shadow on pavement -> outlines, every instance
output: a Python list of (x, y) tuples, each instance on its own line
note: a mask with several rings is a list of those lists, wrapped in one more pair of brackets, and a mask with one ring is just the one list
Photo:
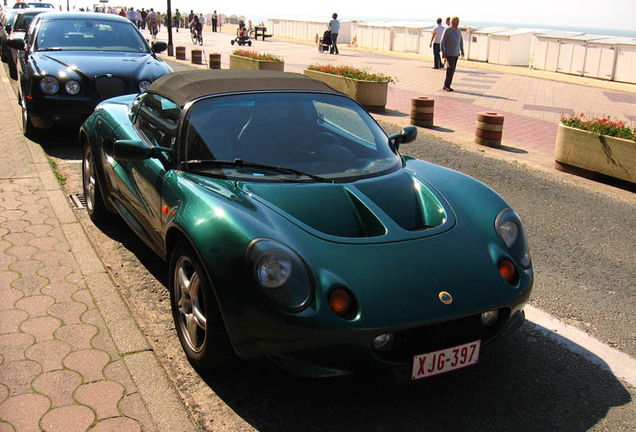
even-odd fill
[(511, 153), (522, 154), (528, 154), (528, 151), (527, 151), (523, 149), (509, 146), (503, 145), (498, 149)]
[(80, 125), (58, 127), (48, 130), (38, 130), (31, 140), (41, 146), (47, 155), (56, 158), (66, 160), (74, 160), (81, 159), (81, 151), (78, 138)]
[(434, 130), (439, 132), (452, 133), (457, 132), (453, 129), (446, 128), (439, 126), (435, 126), (431, 127), (425, 128), (426, 129)]
[(483, 98), (502, 100), (509, 101), (516, 101), (516, 99), (513, 99), (501, 96), (490, 95), (482, 93), (476, 92), (458, 90), (456, 87), (454, 90), (454, 94), (458, 94), (467, 95)]
[[(293, 431), (297, 430), (336, 431), (366, 430), (385, 431), (511, 430), (522, 431), (556, 430), (563, 431), (587, 431), (603, 419), (611, 408), (627, 404), (632, 400), (630, 394), (613, 375), (543, 336), (530, 325), (525, 325), (520, 332), (487, 351), (478, 366), (407, 385), (396, 385), (387, 381), (384, 376), (356, 376), (323, 380), (307, 380), (294, 378), (276, 370), (244, 368), (203, 377), (212, 389), (241, 417), (260, 431)], [(612, 430), (617, 430), (613, 425), (603, 425)]]

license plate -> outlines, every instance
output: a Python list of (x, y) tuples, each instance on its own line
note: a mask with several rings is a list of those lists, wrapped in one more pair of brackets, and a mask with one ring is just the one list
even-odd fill
[(429, 353), (414, 356), (412, 368), (412, 380), (425, 378), (450, 371), (459, 369), (477, 363), (479, 359), (481, 341), (477, 340), (469, 343)]

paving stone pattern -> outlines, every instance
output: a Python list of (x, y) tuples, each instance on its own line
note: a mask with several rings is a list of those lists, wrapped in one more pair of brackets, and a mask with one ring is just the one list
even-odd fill
[(14, 115), (5, 115), (0, 120), (0, 246), (0, 431), (61, 431), (155, 431), (155, 426), (121, 357), (98, 309), (53, 209)]

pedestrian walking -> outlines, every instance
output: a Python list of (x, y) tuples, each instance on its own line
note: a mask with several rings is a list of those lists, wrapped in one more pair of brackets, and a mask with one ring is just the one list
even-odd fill
[(137, 11), (136, 14), (136, 24), (137, 28), (141, 29), (142, 27), (142, 16), (143, 16), (141, 11)]
[(217, 12), (215, 9), (212, 15), (212, 30), (213, 32), (217, 32), (218, 18)]
[(176, 27), (176, 31), (178, 32), (180, 27), (181, 19), (181, 15), (178, 8), (177, 8), (174, 15), (174, 26)]
[(142, 8), (141, 13), (140, 11), (141, 17), (141, 28), (144, 29), (146, 28), (146, 20), (147, 14), (148, 12), (144, 9), (146, 8)]
[(455, 72), (456, 66), (459, 56), (464, 57), (463, 41), (461, 31), (458, 26), (459, 24), (459, 18), (456, 16), (451, 19), (451, 27), (447, 27), (444, 31), (441, 42), (441, 51), (448, 64), (446, 72), (446, 77), (443, 88), (444, 90), (452, 92), (453, 90), (451, 87), (453, 76)]
[(339, 53), (337, 45), (337, 40), (340, 24), (337, 19), (338, 15), (337, 13), (332, 13), (332, 20), (329, 22), (328, 29), (331, 33), (331, 42), (330, 54), (338, 55)]
[(136, 25), (137, 16), (137, 12), (134, 9), (134, 7), (131, 7), (127, 12), (127, 17), (132, 23)]
[(441, 50), (440, 45), (443, 33), (445, 29), (442, 25), (442, 19), (438, 17), (437, 21), (437, 26), (433, 29), (430, 44), (433, 48), (434, 60), (434, 69), (442, 69), (443, 67), (441, 56)]

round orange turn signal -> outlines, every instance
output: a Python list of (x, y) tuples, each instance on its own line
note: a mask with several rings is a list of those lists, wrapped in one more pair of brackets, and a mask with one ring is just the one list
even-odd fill
[(516, 269), (514, 265), (510, 260), (506, 259), (502, 259), (499, 263), (498, 268), (499, 266), (499, 271), (502, 277), (509, 283), (513, 285), (517, 284), (517, 279), (518, 277)]
[(332, 310), (339, 316), (347, 319), (351, 318), (353, 304), (354, 302), (349, 292), (342, 288), (335, 288), (330, 292), (329, 297), (329, 305)]

